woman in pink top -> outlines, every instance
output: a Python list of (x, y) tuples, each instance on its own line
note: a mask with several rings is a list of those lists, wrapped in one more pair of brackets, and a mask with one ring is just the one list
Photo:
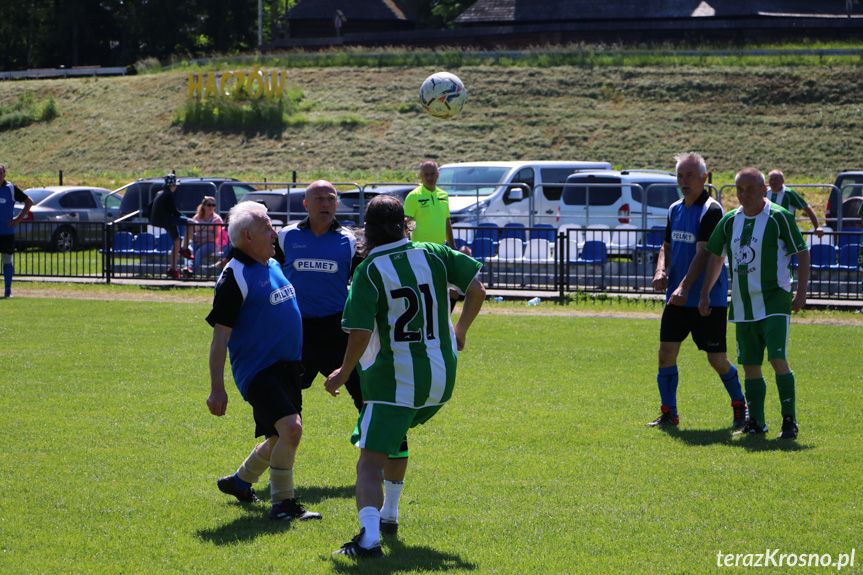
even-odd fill
[[(192, 250), (194, 254), (193, 269), (195, 273), (206, 271), (208, 264), (215, 263), (215, 257), (220, 251), (222, 235), (221, 233), (223, 221), (221, 217), (215, 213), (216, 202), (214, 197), (205, 196), (197, 209), (195, 216), (191, 219), (192, 223), (188, 226), (186, 235), (189, 236), (190, 228), (192, 232)], [(194, 224), (207, 224), (205, 225), (192, 225)]]

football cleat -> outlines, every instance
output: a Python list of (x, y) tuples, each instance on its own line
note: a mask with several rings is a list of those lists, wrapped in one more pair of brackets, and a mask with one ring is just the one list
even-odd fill
[(731, 405), (733, 409), (733, 428), (740, 428), (744, 426), (749, 419), (748, 405), (744, 402), (740, 401), (733, 401)]
[(383, 535), (397, 535), (398, 529), (398, 519), (383, 519), (383, 517), (380, 521), (380, 533)]
[(782, 428), (778, 438), (779, 439), (793, 440), (797, 438), (798, 432), (798, 426), (793, 416), (785, 416), (783, 419)]
[(303, 521), (316, 519), (318, 520), (322, 519), (322, 515), (319, 513), (308, 511), (299, 502), (297, 498), (282, 501), (280, 504), (274, 504), (269, 513), (269, 518), (275, 520), (299, 520)]
[(763, 434), (767, 432), (768, 428), (767, 424), (760, 424), (755, 420), (750, 418), (742, 429), (734, 432), (733, 435), (746, 435)]
[(649, 426), (664, 426), (668, 425), (675, 426), (679, 425), (679, 417), (671, 415), (671, 408), (662, 404), (661, 409), (661, 414), (658, 418), (647, 424)]
[(179, 250), (180, 255), (188, 259), (194, 259), (194, 255), (187, 246)]
[(185, 268), (181, 268), (180, 272), (182, 275), (184, 279), (191, 279), (194, 275), (194, 273), (192, 269), (184, 267)]
[(251, 487), (245, 491), (241, 491), (236, 488), (234, 481), (234, 476), (228, 476), (218, 479), (217, 486), (220, 491), (226, 494), (231, 495), (241, 502), (248, 503), (255, 503), (259, 501), (254, 491)]
[(362, 558), (378, 558), (383, 557), (383, 553), (380, 542), (369, 548), (360, 547), (359, 542), (366, 528), (362, 528), (359, 534), (350, 541), (346, 543), (338, 550), (332, 553), (335, 555), (343, 555), (348, 557), (357, 559)]

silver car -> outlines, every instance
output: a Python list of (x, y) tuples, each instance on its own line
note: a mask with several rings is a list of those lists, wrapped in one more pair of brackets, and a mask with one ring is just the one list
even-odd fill
[[(31, 247), (45, 248), (49, 251), (68, 252), (84, 247), (98, 247), (102, 244), (103, 229), (106, 218), (110, 221), (118, 217), (121, 198), (115, 196), (111, 197), (108, 189), (82, 186), (52, 186), (41, 188), (32, 188), (24, 191), (34, 202), (29, 215), (20, 223), (16, 232), (16, 245), (22, 248)], [(23, 208), (23, 204), (17, 203), (15, 207), (15, 214)]]

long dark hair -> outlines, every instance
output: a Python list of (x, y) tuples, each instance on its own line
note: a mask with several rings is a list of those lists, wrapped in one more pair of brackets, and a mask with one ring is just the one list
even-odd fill
[(379, 195), (372, 199), (367, 206), (365, 217), (364, 239), (361, 251), (364, 255), (376, 247), (397, 241), (405, 237), (405, 224), (403, 203), (397, 198), (387, 195)]

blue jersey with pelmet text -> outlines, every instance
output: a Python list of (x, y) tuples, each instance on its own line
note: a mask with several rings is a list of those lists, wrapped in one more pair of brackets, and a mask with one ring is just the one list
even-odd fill
[(284, 275), (278, 262), (274, 259), (269, 260), (268, 265), (264, 265), (235, 250), (235, 257), (227, 264), (216, 284), (213, 310), (207, 319), (211, 324), (220, 323), (232, 328), (228, 347), (234, 380), (243, 398), (247, 399), (248, 385), (259, 372), (279, 361), (300, 361), (302, 348), (302, 321), (297, 302), (294, 288)]
[[(702, 241), (706, 242), (724, 214), (722, 206), (705, 191), (690, 207), (686, 207), (684, 200), (680, 199), (669, 207), (665, 239), (671, 246), (671, 260), (667, 276), (668, 280), (666, 298), (668, 299), (686, 275), (696, 252), (697, 242)], [(727, 307), (728, 281), (727, 270), (724, 263), (719, 279), (710, 290), (710, 307)], [(705, 274), (704, 269), (689, 291), (685, 307), (698, 307)]]
[(328, 232), (318, 236), (312, 231), (307, 218), (297, 224), (285, 228), (280, 231), (278, 241), (285, 258), (283, 269), (285, 275), (295, 288), (300, 309), (303, 318), (320, 318), (342, 313), (348, 293), (348, 284), (351, 272), (352, 261), (356, 253), (356, 240), (353, 234), (334, 220)]

